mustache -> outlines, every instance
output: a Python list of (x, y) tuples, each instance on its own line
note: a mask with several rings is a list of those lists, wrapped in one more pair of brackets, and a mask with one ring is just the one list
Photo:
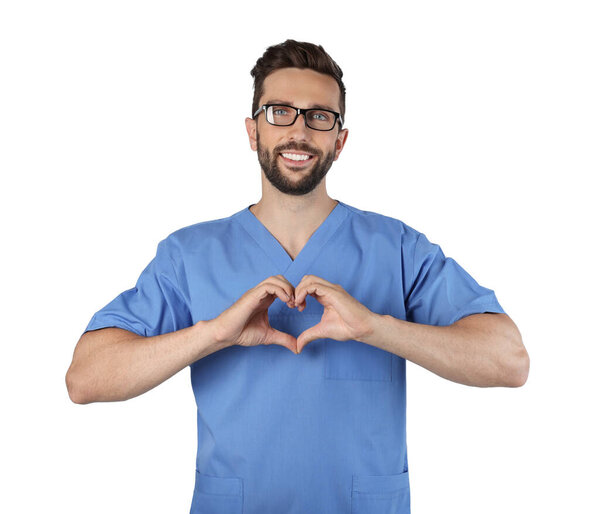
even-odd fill
[(282, 145), (274, 148), (273, 152), (277, 154), (287, 151), (292, 150), (309, 153), (316, 156), (321, 156), (321, 152), (317, 149), (313, 148), (306, 144), (292, 143)]

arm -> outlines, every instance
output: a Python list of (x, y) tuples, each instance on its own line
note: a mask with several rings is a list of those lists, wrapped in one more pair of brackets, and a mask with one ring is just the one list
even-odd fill
[(155, 387), (192, 363), (227, 346), (216, 340), (210, 321), (199, 321), (195, 325), (169, 333), (150, 337), (140, 336), (130, 331), (114, 327), (89, 331), (82, 335), (74, 351), (73, 359), (65, 378), (70, 398), (74, 403), (85, 404), (95, 402), (118, 401), (126, 400), (142, 394)]
[(529, 357), (517, 327), (508, 315), (500, 313), (486, 313), (467, 316), (448, 326), (433, 326), (404, 321), (389, 315), (374, 314), (371, 329), (360, 341), (395, 354), (419, 365), (448, 380), (467, 385), (483, 387), (501, 386), (506, 387), (518, 387), (524, 385), (527, 379), (529, 370)]

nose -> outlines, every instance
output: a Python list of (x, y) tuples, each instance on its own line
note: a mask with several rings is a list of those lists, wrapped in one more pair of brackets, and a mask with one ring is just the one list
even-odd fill
[(288, 133), (289, 139), (296, 139), (305, 140), (310, 139), (310, 133), (311, 129), (307, 127), (304, 118), (305, 114), (300, 114), (296, 119), (294, 123), (288, 127)]

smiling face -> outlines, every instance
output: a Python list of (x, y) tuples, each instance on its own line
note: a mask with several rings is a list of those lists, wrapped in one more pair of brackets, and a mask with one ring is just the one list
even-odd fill
[[(339, 121), (331, 131), (319, 131), (306, 127), (303, 115), (298, 116), (294, 124), (289, 126), (275, 126), (268, 123), (263, 110), (254, 120), (247, 118), (246, 125), (252, 149), (257, 151), (259, 163), (266, 177), (273, 186), (283, 193), (294, 195), (303, 195), (312, 191), (319, 185), (342, 150), (348, 133), (347, 129), (339, 130)], [(291, 68), (283, 68), (269, 74), (264, 81), (264, 92), (258, 105), (269, 103), (286, 104), (301, 108), (318, 107), (340, 112), (339, 103), (340, 89), (334, 77), (309, 69)]]

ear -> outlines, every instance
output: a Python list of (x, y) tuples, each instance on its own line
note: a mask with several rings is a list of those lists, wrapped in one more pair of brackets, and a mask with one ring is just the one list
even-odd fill
[(335, 155), (334, 160), (337, 160), (345, 144), (346, 140), (348, 136), (348, 129), (343, 129), (339, 131), (335, 144)]
[(253, 119), (248, 117), (245, 120), (246, 129), (248, 134), (250, 146), (253, 151), (257, 151), (256, 132), (256, 126), (257, 122)]

